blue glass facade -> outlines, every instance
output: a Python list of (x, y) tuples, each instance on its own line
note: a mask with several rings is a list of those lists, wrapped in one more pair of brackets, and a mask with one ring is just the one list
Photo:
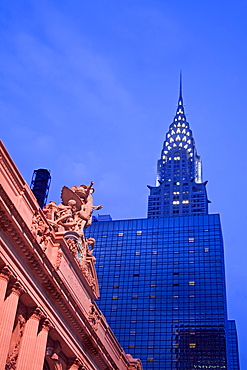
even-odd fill
[(239, 370), (239, 362), (238, 345), (238, 341), (237, 334), (236, 325), (234, 320), (229, 320), (228, 323), (228, 349), (229, 347), (228, 354), (228, 358), (229, 368), (232, 370)]
[(225, 369), (227, 365), (226, 334), (226, 324), (227, 320), (224, 267), (223, 246), (219, 215), (212, 215), (146, 219), (103, 222), (95, 222), (86, 232), (86, 236), (94, 237), (97, 241), (96, 253), (97, 269), (101, 295), (98, 303), (114, 332), (124, 349), (142, 360), (144, 369), (197, 369), (206, 368)]

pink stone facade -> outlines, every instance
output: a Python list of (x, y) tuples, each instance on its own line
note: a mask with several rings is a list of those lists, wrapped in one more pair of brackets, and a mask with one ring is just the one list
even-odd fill
[[(22, 177), (2, 143), (0, 141), (0, 369), (33, 370), (111, 370), (142, 370), (140, 361), (125, 353), (116, 339), (95, 301), (99, 295), (98, 283), (95, 268), (95, 258), (92, 253), (94, 240), (86, 240), (82, 232), (76, 229), (79, 221), (83, 226), (90, 222), (91, 213), (89, 206), (93, 209), (91, 197), (91, 183), (88, 187), (89, 202), (82, 201), (83, 206), (75, 214), (65, 202), (65, 210), (57, 221), (48, 216), (47, 212), (58, 209), (54, 201), (49, 204), (49, 210), (45, 213), (40, 208), (32, 192)], [(82, 248), (79, 254), (75, 241), (80, 239)], [(80, 187), (69, 191), (77, 191), (80, 197)], [(75, 221), (76, 217), (80, 219), (74, 227)], [(87, 210), (89, 217), (83, 216)], [(72, 217), (66, 217), (70, 211)]]

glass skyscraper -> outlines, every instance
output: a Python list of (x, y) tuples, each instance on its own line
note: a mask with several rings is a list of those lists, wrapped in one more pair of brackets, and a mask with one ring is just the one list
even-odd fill
[(202, 182), (202, 164), (201, 157), (197, 155), (195, 144), (192, 132), (186, 119), (183, 103), (181, 80), (180, 78), (180, 91), (177, 110), (173, 121), (166, 136), (161, 153), (161, 157), (158, 161), (157, 166), (156, 187), (149, 186), (150, 194), (148, 201), (148, 218), (188, 215), (195, 215), (208, 214), (208, 202), (206, 188), (206, 182)]
[(148, 218), (144, 219), (93, 222), (92, 226), (86, 230), (86, 236), (96, 238), (96, 249), (97, 269), (101, 295), (98, 303), (113, 330), (124, 349), (142, 360), (144, 369), (160, 369), (164, 370), (177, 369), (218, 369), (239, 370), (236, 328), (234, 321), (227, 321), (223, 242), (219, 215), (208, 214), (208, 202), (206, 188), (202, 178), (202, 162), (196, 151), (193, 137), (185, 116), (180, 82), (180, 95), (176, 114), (167, 134), (158, 164), (156, 187), (150, 187), (148, 210)]

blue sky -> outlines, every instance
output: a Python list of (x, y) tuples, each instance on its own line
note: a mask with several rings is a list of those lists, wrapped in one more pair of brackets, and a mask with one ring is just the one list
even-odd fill
[(246, 233), (247, 223), (247, 196), (246, 188), (247, 176), (246, 155), (247, 129), (245, 111), (247, 92), (246, 60), (247, 56), (247, 3), (241, 0), (229, 1), (175, 1), (160, 0), (112, 1), (52, 0), (32, 1), (2, 0), (0, 6), (0, 103), (1, 137), (28, 184), (35, 168), (47, 168), (51, 170), (52, 181), (49, 199), (59, 202), (60, 192), (63, 185), (71, 186), (95, 181), (95, 203), (105, 205), (100, 214), (110, 213), (114, 219), (146, 217), (148, 190), (146, 184), (155, 185), (156, 162), (159, 157), (166, 131), (174, 116), (178, 97), (179, 71), (183, 70), (183, 92), (186, 114), (195, 138), (197, 149), (203, 160), (204, 180), (208, 180), (208, 194), (211, 201), (210, 212), (221, 214), (225, 245), (229, 317), (237, 320), (242, 368), (247, 367), (247, 325), (246, 321), (247, 303)]

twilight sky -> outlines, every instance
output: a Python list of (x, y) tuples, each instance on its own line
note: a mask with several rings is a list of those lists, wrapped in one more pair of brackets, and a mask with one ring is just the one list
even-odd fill
[(44, 0), (40, 1), (16, 0), (1, 0), (0, 7), (0, 107), (1, 138), (27, 182), (30, 183), (33, 169), (44, 168), (51, 170), (52, 180), (49, 200), (60, 201), (60, 192), (63, 185), (71, 186), (95, 181), (95, 204), (104, 204), (101, 214), (111, 214), (113, 219), (140, 218), (146, 217), (148, 190), (146, 184), (155, 185), (156, 163), (161, 151), (165, 134), (174, 116), (178, 98), (179, 82), (179, 70), (183, 70), (183, 94), (187, 118), (194, 135), (198, 153), (203, 159), (204, 180), (208, 180), (208, 194), (211, 201), (210, 212), (221, 214), (225, 245), (229, 318), (237, 321), (242, 369), (247, 368), (247, 265), (246, 235), (247, 223), (247, 168), (246, 164), (247, 128), (246, 119), (247, 77), (246, 70), (247, 48), (247, 2), (242, 0), (214, 1), (179, 0), (175, 1), (161, 0), (103, 0), (86, 1), (78, 0)]

